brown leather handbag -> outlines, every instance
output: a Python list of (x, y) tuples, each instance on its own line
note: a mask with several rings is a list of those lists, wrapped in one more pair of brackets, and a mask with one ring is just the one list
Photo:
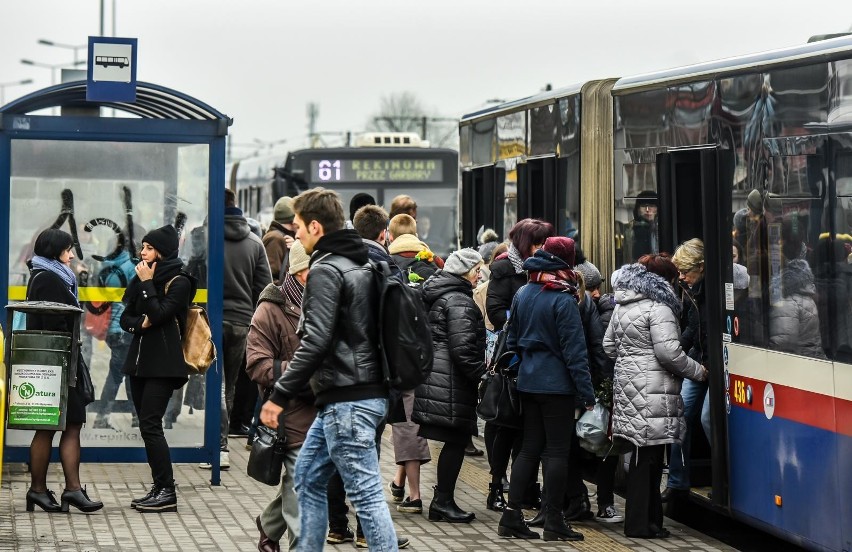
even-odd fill
[[(184, 360), (193, 373), (204, 374), (217, 358), (215, 345), (212, 338), (212, 332), (206, 310), (198, 304), (191, 304), (188, 308), (185, 329), (181, 337)], [(170, 284), (179, 276), (175, 276), (164, 286), (167, 295)]]

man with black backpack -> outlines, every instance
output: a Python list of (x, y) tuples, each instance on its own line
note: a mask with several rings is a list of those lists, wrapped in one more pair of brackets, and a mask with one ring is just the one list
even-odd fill
[(377, 313), (378, 289), (375, 285), (375, 272), (369, 261), (367, 249), (357, 232), (345, 229), (342, 203), (336, 192), (316, 187), (297, 196), (293, 203), (298, 239), (312, 256), (310, 273), (305, 290), (300, 328), (303, 339), (288, 368), (276, 383), (274, 392), (261, 411), (261, 423), (276, 429), (283, 404), (298, 393), (309, 380), (317, 399), (318, 414), (307, 435), (296, 464), (295, 477), (301, 520), (301, 549), (322, 550), (325, 544), (328, 515), (326, 491), (329, 479), (336, 468), (349, 489), (355, 490), (349, 496), (362, 523), (369, 548), (375, 550), (398, 550), (398, 545), (390, 514), (383, 494), (376, 447), (374, 441), (377, 427), (385, 420), (388, 406), (388, 390), (380, 357)]

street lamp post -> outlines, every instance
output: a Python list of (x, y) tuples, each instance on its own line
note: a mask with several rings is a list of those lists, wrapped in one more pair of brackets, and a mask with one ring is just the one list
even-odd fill
[(44, 39), (39, 39), (37, 44), (56, 47), (73, 50), (74, 56), (74, 65), (77, 65), (81, 63), (79, 59), (78, 51), (88, 47), (88, 44), (77, 45), (73, 45), (61, 43), (56, 42)]
[(72, 63), (48, 64), (34, 61), (27, 59), (21, 59), (20, 62), (25, 65), (30, 65), (30, 66), (46, 68), (51, 70), (51, 84), (56, 85), (56, 69), (65, 68), (69, 66), (76, 66), (85, 63), (85, 60), (76, 60)]
[(5, 91), (6, 87), (10, 87), (14, 86), (31, 84), (34, 81), (31, 79), (24, 79), (17, 81), (0, 83), (0, 106), (5, 105)]

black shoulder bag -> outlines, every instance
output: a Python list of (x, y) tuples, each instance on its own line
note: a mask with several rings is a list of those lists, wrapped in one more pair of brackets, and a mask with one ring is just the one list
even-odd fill
[(482, 385), (481, 399), (476, 409), (477, 415), (485, 421), (496, 425), (513, 428), (520, 428), (522, 423), (516, 385), (518, 372), (517, 362), (512, 363), (517, 357), (516, 353), (507, 349), (508, 324), (514, 315), (515, 305), (513, 304), (510, 315), (497, 341), (485, 379)]

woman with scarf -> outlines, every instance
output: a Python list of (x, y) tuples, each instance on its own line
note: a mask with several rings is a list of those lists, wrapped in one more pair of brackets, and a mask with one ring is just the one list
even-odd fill
[(135, 268), (136, 277), (129, 283), (122, 301), (126, 306), (120, 320), (121, 327), (133, 336), (123, 372), (130, 376), (131, 395), (139, 420), (139, 425), (154, 483), (146, 495), (131, 501), (131, 507), (141, 512), (173, 512), (178, 509), (169, 448), (163, 429), (163, 418), (173, 392), (187, 383), (188, 373), (182, 350), (182, 337), (186, 324), (187, 311), (196, 291), (196, 280), (183, 271), (183, 263), (178, 257), (179, 239), (177, 230), (170, 224), (149, 232), (142, 240), (141, 261)]
[(629, 441), (635, 448), (628, 478), (624, 527), (625, 536), (637, 538), (666, 538), (670, 534), (663, 526), (663, 513), (660, 489), (665, 444), (678, 444), (685, 432), (684, 403), (680, 393), (682, 380), (706, 381), (706, 371), (701, 364), (687, 355), (681, 345), (679, 320), (682, 304), (673, 290), (679, 272), (666, 253), (641, 256), (638, 263), (625, 266), (619, 270), (613, 281), (616, 303), (603, 343), (604, 349), (608, 356), (615, 359), (612, 425), (613, 437)]
[[(497, 331), (503, 330), (508, 317), (510, 307), (517, 291), (526, 284), (527, 278), (523, 265), (542, 245), (547, 238), (555, 235), (555, 230), (550, 223), (536, 219), (522, 219), (513, 226), (509, 233), (510, 246), (508, 252), (495, 257), (490, 266), (490, 276), (486, 299), (486, 311), (488, 319)], [(520, 449), (521, 431), (486, 422), (484, 436), (492, 479), (486, 501), (486, 508), (500, 512), (505, 506), (503, 482), (514, 450), (515, 456)], [(541, 505), (540, 487), (533, 480), (524, 499), (523, 507), (538, 509)]]
[[(37, 430), (31, 443), (30, 452), (30, 468), (31, 484), (26, 496), (26, 510), (32, 512), (36, 505), (48, 512), (68, 511), (68, 506), (72, 505), (84, 512), (92, 512), (103, 508), (103, 502), (89, 499), (86, 489), (81, 486), (79, 473), (80, 459), (80, 431), (86, 419), (86, 403), (76, 386), (68, 388), (66, 427), (61, 436), (59, 444), (59, 453), (65, 480), (65, 488), (61, 496), (61, 505), (56, 501), (54, 493), (47, 488), (46, 482), (55, 431)], [(74, 258), (72, 235), (57, 229), (49, 229), (40, 233), (34, 244), (34, 255), (30, 262), (31, 274), (27, 294), (27, 301), (49, 301), (79, 307), (76, 277), (69, 265)], [(73, 333), (73, 324), (65, 316), (29, 314), (27, 318), (27, 330), (41, 330)], [(78, 370), (83, 358), (78, 356)], [(71, 338), (79, 341), (79, 333)]]
[[(289, 263), (281, 284), (270, 283), (260, 295), (247, 337), (246, 370), (253, 382), (257, 383), (262, 397), (267, 398), (277, 380), (286, 369), (300, 343), (297, 328), (301, 312), (304, 289), (309, 270), (309, 256), (298, 239), (289, 251)], [(287, 534), (289, 550), (297, 550), (300, 525), (298, 503), (294, 486), (295, 463), (308, 429), (316, 416), (313, 395), (308, 387), (302, 395), (289, 401), (283, 413), (283, 423), (287, 452), (284, 458), (284, 471), (278, 493), (255, 520), (260, 534), (258, 549), (263, 552), (272, 552), (280, 549), (279, 541)]]
[(563, 517), (562, 505), (566, 493), (568, 462), (575, 425), (574, 410), (577, 403), (591, 410), (595, 401), (588, 365), (586, 342), (578, 306), (577, 277), (572, 269), (575, 259), (575, 243), (569, 237), (549, 237), (535, 254), (524, 262), (523, 269), (529, 272), (528, 283), (518, 291), (512, 306), (513, 312), (508, 325), (507, 345), (521, 357), (517, 383), (523, 421), (523, 440), (521, 450), (513, 465), (508, 506), (504, 510), (497, 530), (500, 536), (534, 539), (540, 536), (525, 525), (521, 512), (523, 495), (529, 484), (535, 480), (540, 459), (544, 459), (545, 505), (543, 540), (583, 541), (583, 534), (572, 530)]

